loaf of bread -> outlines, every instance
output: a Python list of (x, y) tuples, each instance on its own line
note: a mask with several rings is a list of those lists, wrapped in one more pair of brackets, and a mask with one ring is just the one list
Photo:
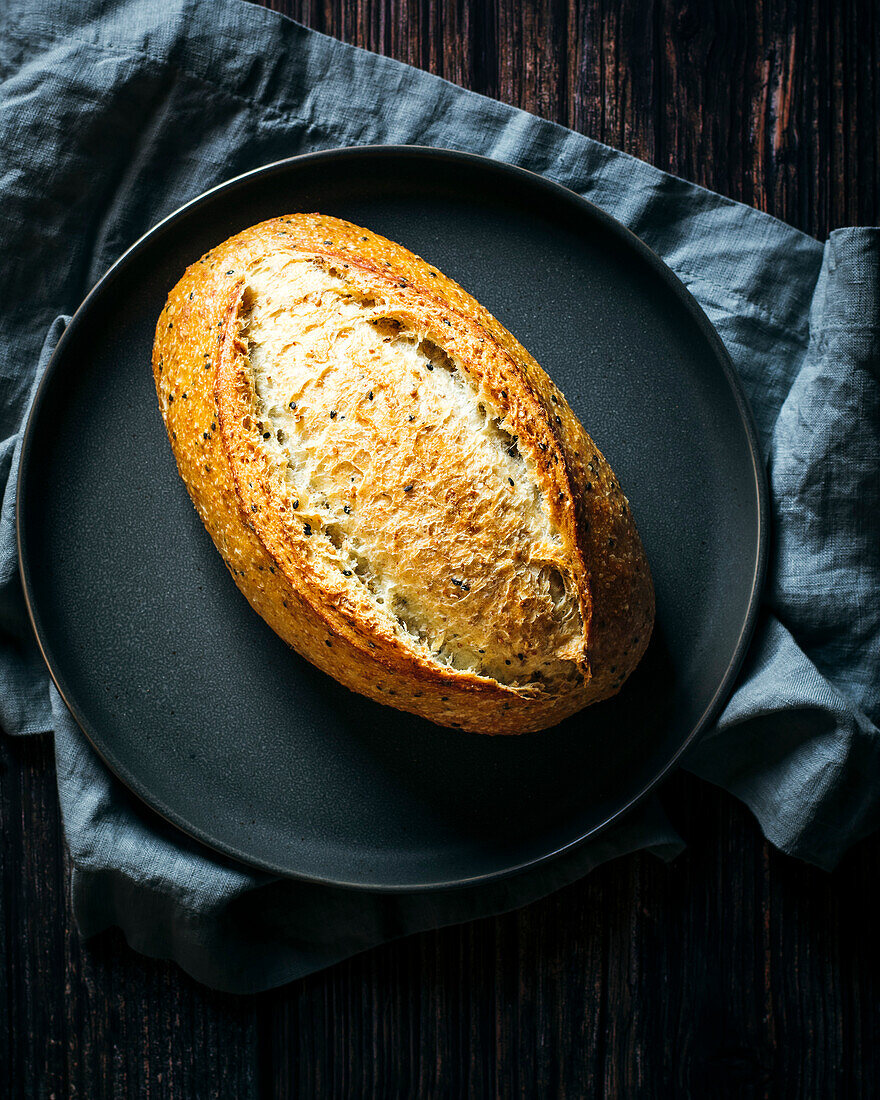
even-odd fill
[(489, 735), (540, 730), (619, 690), (647, 647), (654, 617), (653, 584), (629, 506), (610, 468), (552, 381), (510, 333), (458, 284), (400, 245), (337, 218), (296, 213), (261, 223), (223, 242), (188, 268), (169, 296), (157, 326), (152, 363), (160, 407), (183, 481), (238, 587), (275, 632), (311, 662), (355, 692), (445, 725)]

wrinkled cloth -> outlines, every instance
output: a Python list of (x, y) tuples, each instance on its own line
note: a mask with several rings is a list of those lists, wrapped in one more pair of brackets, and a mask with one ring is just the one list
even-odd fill
[(878, 229), (839, 229), (823, 244), (776, 220), (669, 175), (595, 141), (393, 61), (348, 46), (238, 0), (121, 0), (67, 5), (13, 0), (0, 36), (0, 349), (0, 484), (5, 484), (0, 523), (0, 724), (10, 735), (54, 731), (63, 822), (71, 857), (74, 915), (85, 936), (117, 924), (137, 950), (173, 959), (210, 986), (244, 992), (276, 985), (398, 936), (517, 907), (574, 880), (605, 859), (643, 848), (671, 858), (681, 843), (656, 805), (649, 803), (592, 842), (539, 869), (493, 884), (442, 894), (378, 895), (278, 879), (213, 853), (158, 819), (108, 773), (53, 690), (29, 628), (16, 569), (14, 494), (22, 427), (34, 386), (72, 311), (118, 255), (159, 219), (210, 186), (258, 165), (307, 151), (352, 144), (408, 143), (465, 149), (538, 171), (581, 194), (626, 224), (665, 260), (704, 308), (730, 353), (750, 400), (767, 465), (773, 530), (761, 619), (738, 683), (718, 722), (689, 754), (686, 766), (747, 802), (768, 838), (781, 849), (827, 868), (880, 822), (880, 256)]

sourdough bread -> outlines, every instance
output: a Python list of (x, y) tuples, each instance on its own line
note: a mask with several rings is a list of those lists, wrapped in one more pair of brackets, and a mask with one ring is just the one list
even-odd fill
[(625, 498), (611, 470), (553, 383), (508, 331), (460, 287), (401, 246), (336, 218), (298, 214), (263, 222), (221, 244), (190, 267), (170, 294), (157, 326), (152, 362), (160, 406), (183, 480), (240, 590), (274, 630), (301, 654), (353, 690), (442, 724), (484, 733), (516, 733), (543, 728), (618, 690), (647, 646), (653, 622), (653, 590), (644, 553)]

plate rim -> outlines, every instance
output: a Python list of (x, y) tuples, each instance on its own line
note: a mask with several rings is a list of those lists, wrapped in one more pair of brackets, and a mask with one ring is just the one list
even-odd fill
[[(670, 774), (719, 713), (742, 666), (756, 626), (767, 565), (769, 533), (769, 493), (761, 449), (751, 409), (729, 352), (699, 303), (672, 269), (638, 236), (610, 214), (575, 191), (543, 175), (499, 159), (448, 147), (400, 144), (373, 144), (334, 147), (295, 155), (250, 169), (215, 185), (176, 208), (135, 240), (94, 284), (71, 317), (37, 383), (22, 436), (15, 495), (15, 530), (18, 566), (28, 618), (44, 662), (62, 700), (96, 753), (115, 777), (149, 809), (191, 839), (205, 846), (209, 851), (237, 861), (250, 868), (324, 886), (387, 894), (440, 892), (496, 882), (541, 867), (597, 837), (645, 801)], [(467, 877), (421, 883), (371, 883), (296, 871), (254, 856), (208, 835), (152, 794), (125, 765), (98, 745), (90, 721), (71, 704), (62, 673), (50, 658), (50, 644), (42, 632), (27, 560), (27, 542), (23, 520), (35, 425), (66, 350), (92, 306), (145, 245), (195, 209), (252, 178), (294, 169), (304, 162), (347, 158), (423, 158), (464, 163), (530, 184), (558, 200), (578, 205), (627, 247), (634, 250), (686, 310), (713, 351), (734, 399), (749, 449), (757, 508), (757, 542), (747, 608), (727, 667), (706, 707), (674, 754), (641, 790), (602, 822), (564, 844), (523, 862)]]

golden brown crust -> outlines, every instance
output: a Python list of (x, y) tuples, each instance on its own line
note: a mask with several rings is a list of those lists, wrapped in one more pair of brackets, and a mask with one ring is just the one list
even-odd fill
[[(549, 727), (586, 705), (614, 694), (641, 658), (653, 628), (654, 600), (650, 574), (628, 504), (610, 468), (552, 381), (511, 334), (462, 288), (407, 250), (367, 230), (327, 216), (297, 214), (261, 223), (224, 242), (190, 267), (172, 291), (157, 324), (152, 363), (160, 406), (181, 474), (200, 515), (241, 591), (272, 628), (303, 656), (353, 690), (438, 723), (484, 733), (517, 733)], [(308, 535), (293, 520), (293, 500), (256, 434), (258, 414), (243, 335), (249, 272), (262, 257), (277, 251), (308, 254), (361, 295), (381, 295), (389, 314), (417, 327), (489, 394), (533, 464), (552, 520), (561, 535), (584, 630), (572, 663), (576, 673), (550, 691), (537, 684), (508, 683), (443, 664), (405, 643), (361, 593), (323, 565)]]

